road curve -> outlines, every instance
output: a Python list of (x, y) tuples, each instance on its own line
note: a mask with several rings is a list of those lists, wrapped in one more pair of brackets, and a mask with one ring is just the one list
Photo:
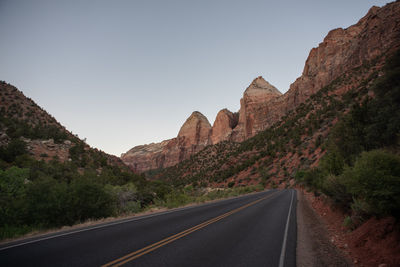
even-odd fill
[(48, 235), (7, 244), (0, 246), (0, 266), (158, 266), (268, 266), (287, 267), (296, 266), (296, 192), (292, 190), (273, 190), (167, 212), (139, 217), (76, 230)]

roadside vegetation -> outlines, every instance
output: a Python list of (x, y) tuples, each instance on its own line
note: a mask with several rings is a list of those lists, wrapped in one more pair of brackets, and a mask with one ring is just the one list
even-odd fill
[[(25, 234), (34, 230), (42, 230), (80, 223), (89, 220), (135, 214), (154, 208), (173, 208), (193, 203), (198, 203), (263, 190), (263, 187), (255, 186), (241, 187), (209, 191), (205, 188), (196, 188), (192, 186), (174, 187), (162, 181), (148, 181), (142, 176), (127, 172), (122, 172), (116, 167), (104, 166), (101, 174), (89, 169), (82, 174), (78, 173), (75, 163), (61, 163), (54, 161), (47, 163), (30, 159), (24, 155), (16, 157), (17, 166), (12, 166), (0, 171), (0, 239), (10, 238)], [(21, 157), (24, 157), (24, 162), (21, 167)]]
[(366, 97), (360, 104), (355, 103), (347, 114), (342, 117), (332, 130), (323, 145), (328, 150), (317, 168), (302, 170), (296, 173), (296, 181), (306, 186), (317, 194), (321, 192), (330, 197), (339, 206), (352, 215), (345, 219), (345, 224), (352, 228), (356, 227), (371, 216), (383, 217), (388, 216), (394, 216), (400, 219), (400, 158), (399, 154), (400, 128), (400, 52), (388, 60), (384, 68), (384, 74), (375, 80), (370, 90), (374, 93), (374, 97)]
[(26, 234), (32, 231), (43, 230), (81, 223), (89, 220), (135, 214), (154, 208), (172, 208), (194, 203), (243, 194), (264, 189), (254, 186), (208, 191), (204, 188), (189, 186), (174, 186), (162, 181), (148, 181), (142, 176), (116, 166), (109, 165), (104, 157), (95, 151), (90, 150), (86, 151), (82, 148), (83, 144), (79, 143), (70, 150), (71, 161), (62, 163), (56, 160), (48, 162), (36, 160), (28, 155), (26, 151), (25, 143), (16, 138), (0, 149), (0, 239), (11, 238)]

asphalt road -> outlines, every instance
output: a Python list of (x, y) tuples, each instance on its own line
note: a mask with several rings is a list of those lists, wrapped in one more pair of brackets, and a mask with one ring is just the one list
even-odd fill
[(87, 228), (73, 230), (7, 244), (0, 246), (0, 266), (162, 266), (277, 266), (281, 267), (296, 266), (296, 194), (294, 190), (273, 190), (188, 208), (134, 218)]

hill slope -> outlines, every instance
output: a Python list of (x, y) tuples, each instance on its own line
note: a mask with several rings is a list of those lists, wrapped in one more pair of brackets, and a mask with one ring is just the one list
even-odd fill
[(138, 212), (154, 202), (154, 198), (162, 199), (164, 192), (169, 192), (170, 188), (161, 182), (147, 182), (144, 177), (133, 174), (129, 168), (118, 158), (91, 147), (68, 131), (51, 116), (15, 87), (4, 82), (0, 82), (0, 234), (0, 239), (21, 235), (35, 229), (44, 229), (66, 225), (70, 225), (90, 219), (102, 218), (127, 213)]
[(69, 160), (79, 161), (80, 167), (85, 167), (86, 163), (92, 163), (97, 166), (107, 164), (104, 162), (100, 164), (100, 161), (106, 161), (110, 165), (126, 168), (121, 160), (115, 156), (109, 155), (96, 149), (92, 149), (81, 140), (66, 129), (52, 116), (45, 111), (29, 98), (25, 97), (23, 93), (13, 86), (0, 80), (0, 144), (3, 148), (13, 141), (20, 140), (26, 143), (27, 152), (37, 160), (43, 160), (47, 162), (54, 159), (61, 162), (65, 162)]

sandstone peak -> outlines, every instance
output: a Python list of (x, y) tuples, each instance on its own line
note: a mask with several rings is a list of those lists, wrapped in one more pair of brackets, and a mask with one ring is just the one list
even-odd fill
[(200, 127), (207, 128), (211, 128), (211, 125), (208, 120), (202, 113), (198, 111), (194, 111), (185, 122), (182, 126), (178, 134), (178, 138), (180, 136), (184, 136), (188, 129), (198, 127), (202, 126)]
[(178, 134), (178, 138), (180, 138), (184, 137), (188, 140), (191, 140), (192, 144), (204, 143), (204, 144), (208, 142), (208, 137), (211, 126), (207, 118), (201, 113), (197, 111), (194, 111), (182, 126)]
[(226, 108), (221, 110), (220, 110), (217, 115), (211, 131), (210, 138), (213, 145), (222, 141), (229, 140), (233, 129), (237, 126), (239, 117), (239, 113), (233, 113), (227, 109)]
[(220, 110), (217, 115), (217, 118), (220, 113), (223, 114), (231, 114), (233, 113), (226, 108), (225, 108), (221, 110)]
[(281, 95), (281, 92), (275, 87), (268, 82), (261, 76), (255, 78), (250, 85), (245, 91), (244, 93), (246, 94), (261, 93), (265, 93), (272, 94)]
[(198, 111), (194, 111), (187, 120), (187, 121), (189, 120), (196, 119), (200, 120), (209, 122), (208, 121), (208, 120), (202, 113)]

